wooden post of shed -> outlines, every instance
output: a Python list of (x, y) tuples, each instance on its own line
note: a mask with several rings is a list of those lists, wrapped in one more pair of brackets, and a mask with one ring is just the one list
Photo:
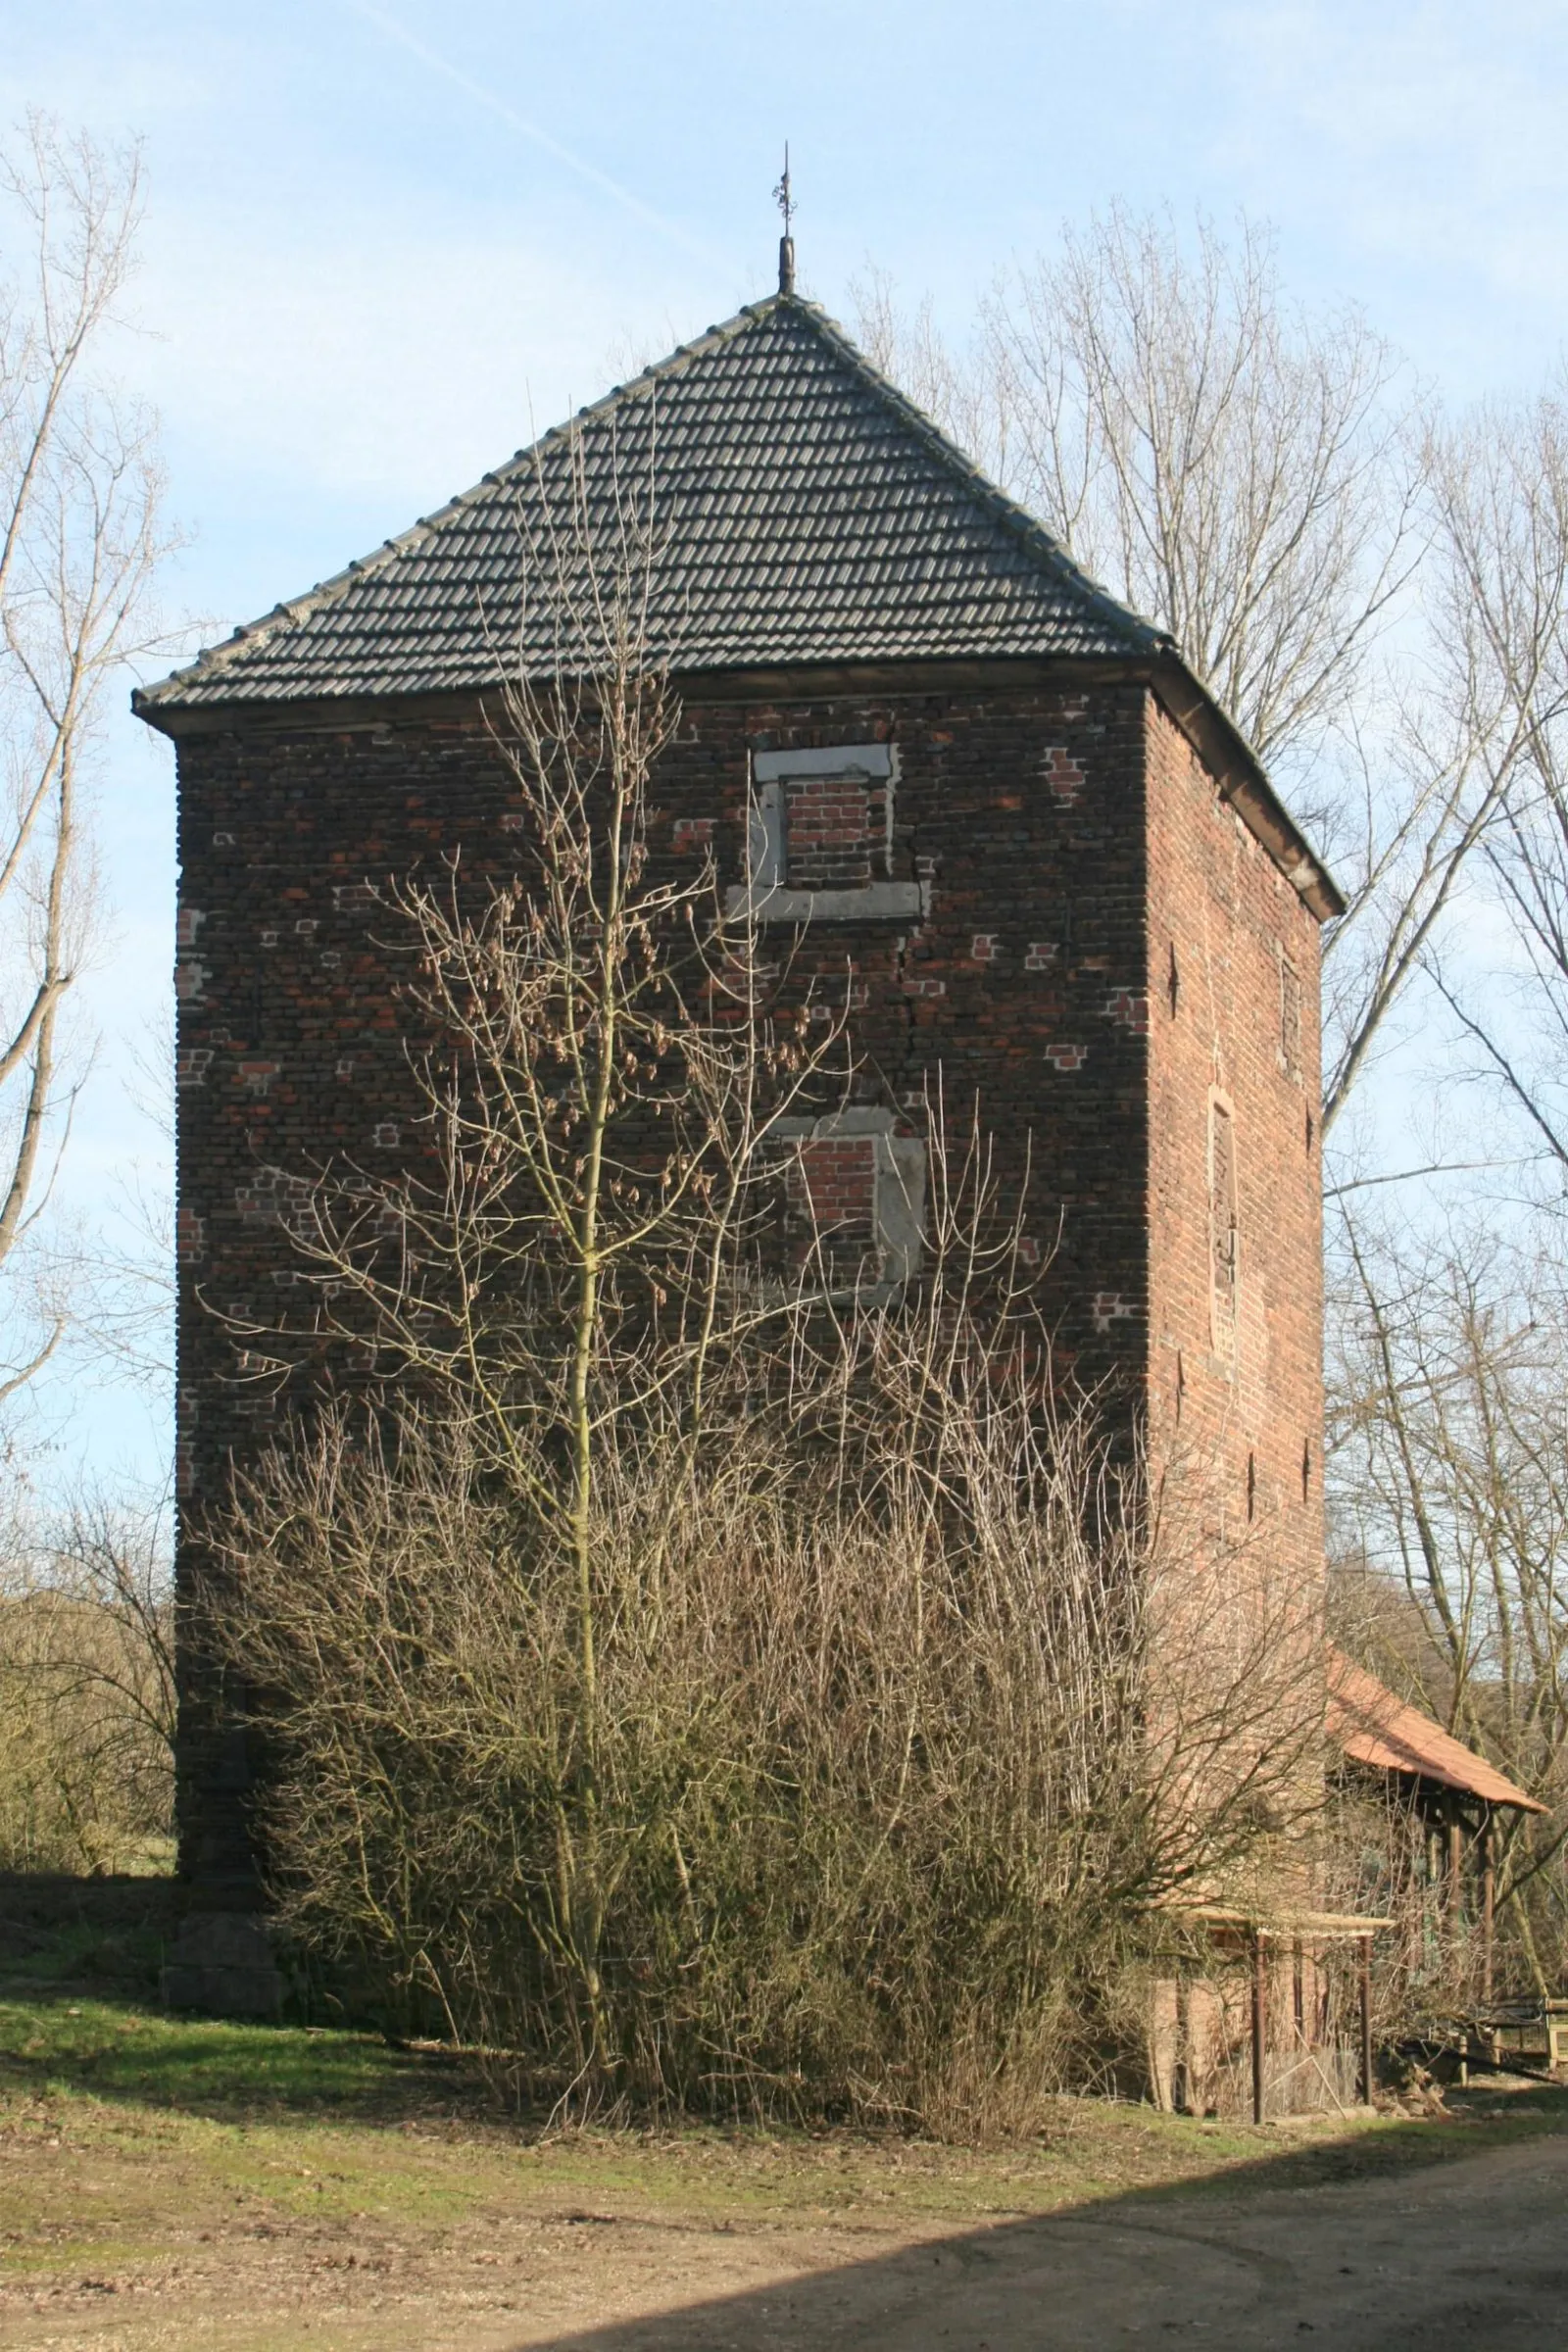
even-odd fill
[(1489, 2007), (1494, 1997), (1494, 1952), (1495, 1894), (1495, 1870), (1493, 1820), (1489, 1809), (1481, 1836), (1482, 1859), (1482, 1925), (1483, 1997)]
[(1264, 2119), (1265, 2088), (1264, 2076), (1266, 2000), (1264, 1954), (1264, 1938), (1261, 1931), (1254, 1931), (1252, 1941), (1252, 2103), (1254, 2124), (1260, 2125)]
[(1369, 2107), (1373, 2101), (1373, 2069), (1371, 2008), (1371, 1966), (1372, 1936), (1364, 1934), (1359, 1939), (1360, 2085), (1362, 2102)]

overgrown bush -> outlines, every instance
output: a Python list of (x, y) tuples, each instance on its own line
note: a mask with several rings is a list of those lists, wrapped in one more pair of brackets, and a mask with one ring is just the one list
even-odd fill
[[(1249, 1554), (1173, 1523), (1136, 1456), (1136, 1399), (1063, 1401), (1016, 1199), (998, 1202), (978, 1106), (951, 1170), (936, 1070), (923, 1104), (856, 1058), (835, 951), (786, 943), (731, 906), (713, 864), (660, 866), (650, 780), (680, 715), (647, 634), (655, 519), (632, 459), (606, 483), (568, 434), (541, 453), (541, 544), (528, 546), (560, 652), (558, 675), (513, 682), (494, 736), (516, 808), (506, 875), (396, 876), (381, 896), (408, 948), (400, 1015), (417, 1094), (397, 1168), (337, 1165), (292, 1187), (293, 1281), (270, 1292), (275, 1325), (236, 1315), (236, 1370), (283, 1431), (188, 1550), (192, 1680), (220, 1673), (267, 1757), (259, 1838), (278, 1905), (304, 1942), (406, 2020), (432, 2019), (487, 2049), (518, 2091), (569, 2102), (902, 2118), (936, 2130), (1027, 2120), (1044, 2091), (1110, 2065), (1125, 2038), (1117, 1989), (1162, 1905), (1253, 1866), (1302, 1798), (1321, 1727), (1316, 1597), (1269, 1592), (1264, 1529)], [(899, 1245), (816, 1202), (806, 1152), (849, 1109), (924, 1163)]]
[[(1164, 1598), (1179, 1582), (1188, 1624), (1201, 1561), (1139, 1516), (1134, 1466), (1114, 1467), (1087, 1410), (1054, 1419), (1021, 1351), (1001, 1365), (969, 1341), (934, 1365), (924, 1319), (887, 1315), (850, 1333), (836, 1381), (815, 1363), (808, 1396), (715, 1399), (710, 1434), (694, 1456), (668, 1428), (627, 1429), (596, 1492), (592, 1549), (598, 1681), (591, 1720), (583, 1705), (572, 1565), (490, 1474), (472, 1433), (406, 1407), (377, 1430), (344, 1415), (247, 1478), (215, 1575), (221, 1646), (250, 1687), (270, 1755), (265, 1835), (281, 1912), (298, 1936), (403, 2028), (421, 2021), (483, 2046), (519, 2095), (716, 2111), (896, 2119), (940, 2132), (1027, 2125), (1049, 2091), (1106, 2076), (1130, 2038), (1118, 2002), (1165, 1902), (1256, 1856), (1259, 1822), (1294, 1802), (1309, 1741), (1297, 1691), (1281, 1687), (1289, 1628), (1263, 1610), (1218, 1683), (1208, 1643), (1178, 1654)], [(1238, 1562), (1213, 1565), (1205, 1609), (1232, 1605)], [(1155, 1650), (1162, 1735), (1150, 1729), (1150, 1667)]]

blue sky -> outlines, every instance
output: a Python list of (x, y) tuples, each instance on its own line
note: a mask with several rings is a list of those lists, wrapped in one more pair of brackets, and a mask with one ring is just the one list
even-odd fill
[[(1557, 364), (1568, 332), (1568, 9), (1555, 5), (1380, 5), (1016, 0), (796, 0), (788, 7), (464, 0), (265, 0), (243, 12), (166, 0), (0, 0), (0, 121), (39, 104), (103, 135), (143, 137), (151, 190), (133, 335), (118, 364), (162, 410), (173, 508), (190, 536), (168, 594), (218, 635), (376, 544), (633, 366), (771, 287), (778, 222), (769, 198), (786, 135), (792, 143), (802, 284), (842, 313), (851, 276), (872, 260), (957, 329), (995, 269), (1110, 198), (1272, 220), (1288, 285), (1309, 303), (1351, 297), (1450, 398), (1533, 386)], [(158, 1155), (122, 1084), (130, 1039), (166, 991), (172, 945), (172, 754), (119, 710), (105, 735), (100, 810), (114, 932), (90, 988), (104, 1046), (75, 1142), (72, 1199), (90, 1217), (128, 1161)], [(104, 1387), (57, 1391), (61, 1453), (155, 1460), (163, 1422)]]

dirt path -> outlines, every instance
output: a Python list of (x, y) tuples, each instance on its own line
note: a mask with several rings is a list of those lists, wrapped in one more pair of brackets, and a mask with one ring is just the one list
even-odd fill
[(975, 2149), (865, 2133), (699, 2125), (562, 2133), (501, 2115), (483, 2079), (449, 2050), (394, 2048), (367, 2034), (168, 2017), (145, 1998), (158, 1921), (117, 1916), (138, 1888), (68, 1888), (64, 1917), (0, 1886), (0, 2352), (1045, 2352), (1184, 2341), (1252, 2352), (1314, 2338), (1351, 2352), (1442, 2352), (1520, 2345), (1568, 2352), (1568, 2086), (1480, 2084), (1443, 2106), (1411, 2085), (1407, 2110), (1252, 2129), (1086, 2098), (1052, 2101), (1033, 2140)]
[(1052, 2352), (1190, 2340), (1217, 2352), (1264, 2352), (1314, 2337), (1341, 2352), (1476, 2352), (1488, 2347), (1568, 2347), (1568, 2141), (1552, 2138), (1499, 2148), (1428, 2168), (1326, 2185), (1137, 2191), (1053, 2217), (1004, 2220), (959, 2230), (912, 2220), (675, 2217), (567, 2210), (476, 2216), (438, 2233), (340, 2222), (196, 2241), (179, 2260), (145, 2273), (68, 2278), (7, 2295), (0, 2322), (4, 2352), (524, 2352), (548, 2345), (574, 2352), (792, 2352), (845, 2346), (859, 2352)]
[(675, 2352), (732, 2344), (763, 2352), (854, 2345), (856, 2352), (1101, 2352), (1101, 2348), (1191, 2340), (1214, 2352), (1266, 2352), (1314, 2337), (1341, 2352), (1489, 2352), (1492, 2346), (1559, 2352), (1568, 2344), (1568, 2147), (1558, 2140), (1498, 2150), (1432, 2170), (1363, 2182), (1236, 2197), (1223, 2191), (1118, 2200), (1074, 2215), (1008, 2224), (901, 2252), (785, 2287), (705, 2304), (660, 2321), (555, 2337), (519, 2332), (511, 2341), (608, 2352)]

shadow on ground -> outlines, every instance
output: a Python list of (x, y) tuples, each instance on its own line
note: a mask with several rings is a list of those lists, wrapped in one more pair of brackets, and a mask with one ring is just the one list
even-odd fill
[(67, 2085), (98, 2096), (219, 2115), (337, 2113), (370, 2125), (395, 2125), (460, 2109), (494, 2118), (494, 2108), (476, 2075), (444, 2052), (398, 2050), (373, 2034), (278, 2028), (161, 2013), (159, 1973), (177, 1925), (183, 1892), (173, 1879), (0, 1874), (0, 2068), (15, 2087)]
[(1492, 2352), (1495, 2346), (1558, 2352), (1568, 2343), (1568, 2092), (1544, 2091), (1514, 2108), (1515, 2132), (1450, 2162), (1431, 2163), (1432, 2137), (1403, 2132), (1258, 2161), (1198, 2186), (1135, 2190), (1050, 2216), (1004, 2221), (810, 2275), (783, 2278), (662, 2315), (552, 2337), (553, 2352), (697, 2352), (743, 2344), (751, 2352), (855, 2346), (855, 2352), (919, 2352), (946, 2344), (971, 2352), (1072, 2352), (1192, 2339), (1213, 2352), (1262, 2352), (1314, 2337), (1341, 2352)]
[[(873, 2166), (853, 2190), (801, 2169), (766, 2211), (742, 2168), (675, 2183), (674, 2206), (648, 2194), (645, 2165), (584, 2155), (598, 2212), (547, 2212), (538, 2179), (465, 2188), (480, 2267), (501, 2259), (535, 2267), (542, 2232), (581, 2233), (581, 2271), (565, 2249), (572, 2296), (536, 2305), (532, 2328), (509, 2336), (488, 2269), (457, 2280), (488, 2352), (553, 2343), (557, 2352), (790, 2352), (854, 2345), (856, 2352), (1062, 2352), (1197, 2339), (1212, 2352), (1263, 2352), (1314, 2336), (1347, 2352), (1452, 2352), (1568, 2346), (1568, 2091), (1535, 2085), (1457, 2100), (1458, 2121), (1347, 2129), (1342, 2139), (1290, 2143), (1239, 2164), (1235, 2134), (1213, 2143), (1214, 2171), (1201, 2181), (1080, 2197), (1044, 2217), (1017, 2213), (961, 2229), (910, 2200), (895, 2211)], [(69, 2087), (111, 2101), (227, 2119), (461, 2126), (457, 2138), (514, 2149), (535, 2134), (504, 2126), (476, 2076), (444, 2053), (391, 2049), (374, 2035), (160, 2016), (152, 2003), (159, 1960), (176, 1918), (178, 1890), (170, 1880), (66, 1881), (0, 1879), (0, 2081), (28, 2099)], [(658, 2313), (567, 2332), (549, 2311), (592, 2312), (597, 2291), (606, 2311)], [(1108, 2136), (1091, 2134), (1077, 2178), (1087, 2184), (1120, 2162)], [(417, 2168), (401, 2232), (426, 2212), (432, 2175)], [(424, 2259), (454, 2277), (457, 2252), (434, 2224)], [(273, 2195), (279, 2164), (265, 2164), (246, 2193)], [(1030, 2197), (1026, 2175), (1013, 2192), (992, 2172), (984, 2193)], [(562, 2193), (581, 2170), (572, 2158), (551, 2180)]]
[(182, 1890), (172, 1877), (114, 1875), (94, 1877), (0, 1872), (0, 1995), (45, 1993), (67, 1987), (112, 1997), (157, 2000), (160, 1968), (177, 1923)]

